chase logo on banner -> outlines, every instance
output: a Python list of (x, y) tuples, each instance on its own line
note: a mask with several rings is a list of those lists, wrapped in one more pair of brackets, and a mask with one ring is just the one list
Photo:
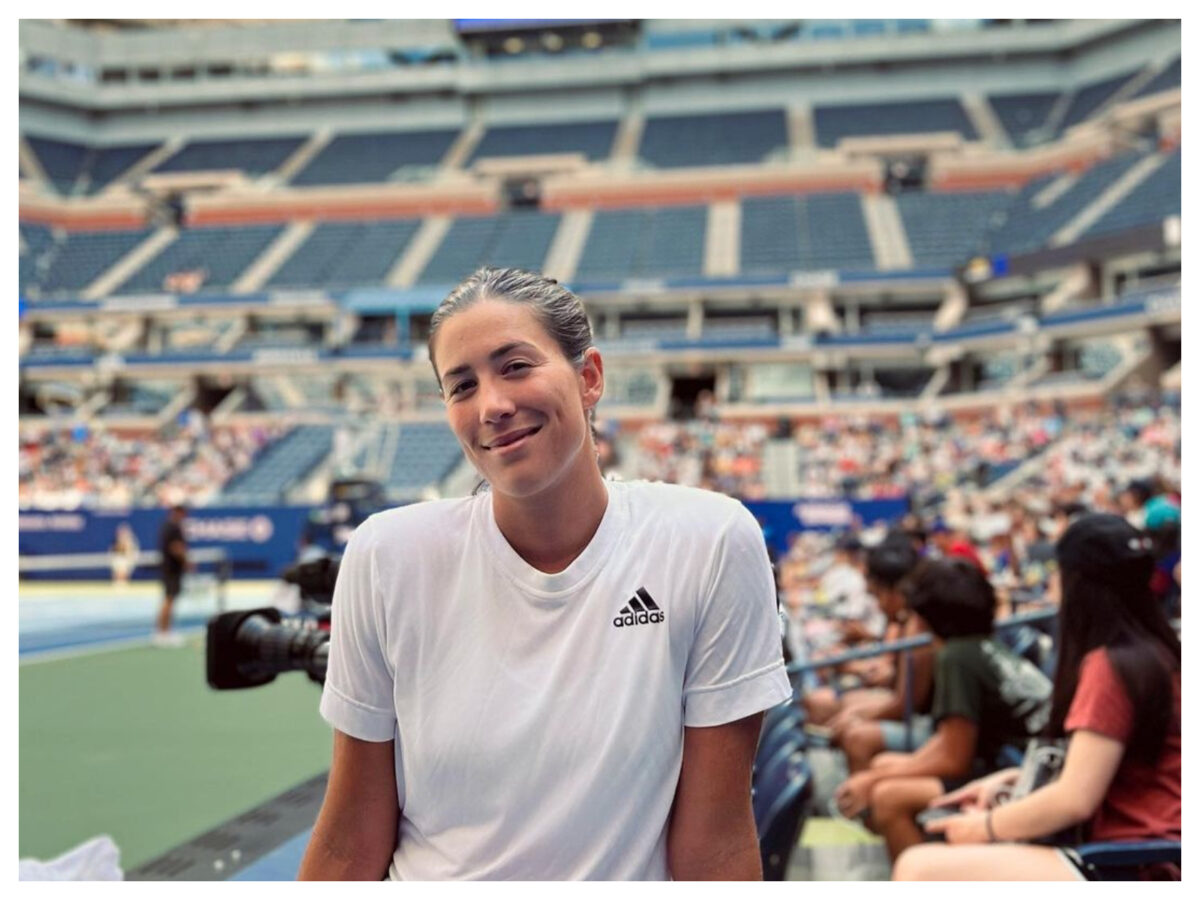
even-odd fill
[(270, 540), (274, 532), (273, 520), (262, 514), (249, 517), (193, 518), (185, 520), (183, 526), (186, 538), (190, 542), (210, 541), (215, 542), (242, 542), (265, 543)]
[(794, 510), (795, 516), (802, 526), (809, 528), (850, 527), (854, 524), (854, 511), (849, 502), (802, 502), (795, 505)]

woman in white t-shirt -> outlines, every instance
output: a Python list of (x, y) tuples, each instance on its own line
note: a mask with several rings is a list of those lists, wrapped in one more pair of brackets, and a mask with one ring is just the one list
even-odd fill
[(303, 879), (663, 879), (760, 878), (761, 869), (750, 799), (750, 775), (762, 711), (789, 698), (771, 573), (761, 532), (749, 511), (729, 497), (672, 485), (607, 482), (600, 476), (591, 421), (604, 388), (604, 368), (581, 302), (553, 280), (523, 270), (486, 268), (464, 281), (442, 302), (431, 321), (430, 355), (454, 434), (491, 490), (465, 498), (416, 504), (375, 515), (356, 531), (345, 552), (335, 594), (330, 659), (320, 712), (336, 729), (327, 794), (299, 873)]

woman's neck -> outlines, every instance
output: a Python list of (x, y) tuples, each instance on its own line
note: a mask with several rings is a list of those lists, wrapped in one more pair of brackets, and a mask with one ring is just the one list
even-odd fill
[(499, 530), (511, 546), (528, 564), (549, 575), (564, 571), (585, 549), (598, 529), (607, 508), (608, 492), (598, 468), (593, 462), (589, 469), (576, 478), (564, 479), (562, 484), (536, 497), (519, 499), (493, 493), (493, 514)]

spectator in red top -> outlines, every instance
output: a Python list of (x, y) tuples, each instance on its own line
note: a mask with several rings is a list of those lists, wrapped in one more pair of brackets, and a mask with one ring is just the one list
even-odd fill
[(968, 538), (942, 520), (937, 520), (931, 530), (931, 538), (941, 557), (949, 559), (955, 557), (965, 558), (987, 575), (987, 570), (974, 546)]
[[(1051, 735), (1070, 735), (1067, 753), (1060, 778), (1019, 800), (996, 806), (997, 793), (1015, 780), (1015, 769), (994, 774), (934, 800), (934, 805), (959, 806), (963, 814), (928, 823), (928, 832), (944, 834), (948, 844), (913, 846), (898, 858), (893, 875), (897, 880), (1071, 880), (1096, 877), (1067, 850), (1024, 843), (1085, 822), (1088, 840), (1181, 839), (1181, 768), (1180, 643), (1148, 588), (1155, 561), (1149, 538), (1119, 516), (1094, 514), (1077, 519), (1065, 532), (1056, 549), (1062, 579), (1061, 646), (1049, 730)], [(1151, 866), (1141, 872), (1145, 878), (1180, 877), (1175, 866)]]

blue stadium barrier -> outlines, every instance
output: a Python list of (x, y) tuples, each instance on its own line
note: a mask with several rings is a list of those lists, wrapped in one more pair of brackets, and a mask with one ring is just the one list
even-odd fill
[[(303, 531), (313, 507), (305, 506), (251, 507), (200, 507), (192, 509), (183, 526), (190, 548), (223, 548), (232, 563), (232, 577), (273, 578), (295, 560)], [(118, 524), (129, 523), (141, 548), (154, 548), (167, 511), (153, 508), (136, 508), (124, 513), (88, 511), (21, 510), (19, 514), (19, 555), (106, 553), (112, 545)], [(109, 578), (108, 568), (103, 569), (48, 573), (44, 576), (53, 580)], [(158, 574), (155, 569), (139, 568), (133, 572), (133, 579), (154, 579)]]

